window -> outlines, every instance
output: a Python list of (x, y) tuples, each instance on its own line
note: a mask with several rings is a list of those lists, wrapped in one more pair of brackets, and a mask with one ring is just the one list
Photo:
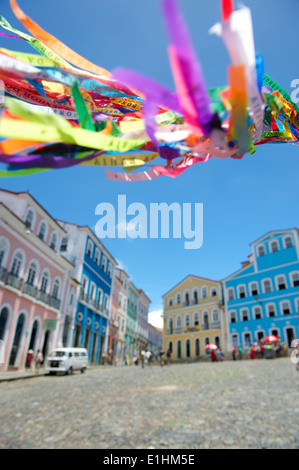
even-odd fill
[(241, 314), (242, 321), (248, 321), (249, 319), (249, 314), (248, 309), (242, 309)]
[(254, 314), (254, 318), (257, 319), (262, 319), (262, 314), (261, 307), (257, 306), (256, 307), (255, 306), (253, 310)]
[(260, 245), (257, 249), (258, 257), (261, 257), (266, 255), (266, 251), (264, 245)]
[(92, 258), (93, 248), (93, 242), (92, 244), (91, 240), (88, 240), (87, 249), (86, 253), (88, 257)]
[(44, 241), (45, 240), (46, 232), (46, 226), (45, 222), (41, 222), (39, 230), (38, 235), (39, 238)]
[(266, 306), (268, 317), (275, 317), (276, 315), (275, 305), (273, 304), (269, 304)]
[(195, 356), (198, 357), (200, 356), (200, 342), (199, 338), (196, 338), (195, 343)]
[(2, 266), (2, 268), (5, 264), (9, 249), (7, 240), (3, 238), (0, 241), (0, 266)]
[(27, 284), (34, 285), (35, 278), (37, 270), (37, 268), (36, 264), (32, 262), (29, 267), (27, 279)]
[(207, 287), (203, 286), (205, 287), (202, 287), (201, 292), (201, 297), (203, 298), (207, 298)]
[(211, 291), (211, 296), (217, 296), (217, 289), (216, 288), (212, 288)]
[(194, 321), (194, 326), (200, 325), (199, 324), (199, 315), (198, 313), (194, 313), (194, 317), (193, 315)]
[(239, 286), (238, 289), (239, 294), (239, 298), (245, 298), (246, 295), (245, 286)]
[(168, 301), (168, 306), (172, 306), (173, 304), (173, 298), (170, 298)]
[(67, 248), (68, 240), (65, 236), (63, 239), (62, 237), (61, 248), (60, 246), (60, 251), (63, 252), (67, 251)]
[(173, 320), (174, 319), (170, 318), (168, 320), (168, 334), (173, 334)]
[(299, 299), (296, 299), (296, 313), (299, 313)]
[(268, 293), (272, 292), (272, 288), (271, 281), (269, 280), (264, 280), (262, 281), (263, 289), (264, 293)]
[(216, 323), (219, 321), (218, 311), (217, 310), (213, 310), (212, 314), (213, 322)]
[(252, 282), (250, 287), (251, 291), (251, 295), (253, 296), (257, 296), (258, 294), (258, 285), (255, 281), (253, 284)]
[(277, 279), (277, 284), (278, 290), (281, 290), (286, 289), (286, 282), (285, 277), (283, 274), (282, 276), (278, 276)]
[(190, 327), (190, 316), (191, 315), (187, 314), (185, 316), (185, 327)]
[(58, 279), (56, 279), (53, 284), (52, 295), (53, 298), (58, 299), (58, 298), (60, 283)]
[(44, 293), (48, 292), (47, 291), (48, 284), (49, 282), (49, 276), (47, 272), (44, 272), (42, 276), (41, 283), (41, 285), (40, 290)]
[(198, 303), (198, 289), (194, 289), (193, 294), (193, 299), (192, 301), (193, 305), (199, 304)]
[(15, 254), (12, 265), (10, 273), (17, 277), (19, 277), (23, 260), (22, 254), (18, 252), (18, 253)]
[(297, 271), (296, 273), (292, 273), (291, 276), (291, 282), (293, 287), (299, 286), (299, 274)]
[(95, 298), (96, 288), (95, 284), (93, 283), (91, 283), (90, 292), (90, 298), (93, 299)]
[(104, 271), (106, 271), (107, 261), (105, 256), (103, 254), (102, 259), (101, 267), (102, 271), (106, 272)]
[(237, 321), (236, 312), (231, 312), (230, 315), (230, 322), (232, 323), (236, 323)]
[(100, 263), (100, 252), (98, 248), (96, 248), (95, 251), (95, 256), (94, 260), (97, 265), (101, 264)]
[(56, 249), (57, 237), (58, 236), (54, 233), (52, 233), (50, 244), (50, 248), (54, 250)]
[(285, 248), (289, 248), (293, 246), (293, 244), (292, 237), (290, 236), (286, 237), (284, 240)]
[(228, 291), (228, 298), (229, 302), (230, 300), (234, 300), (235, 299), (234, 290), (233, 288), (229, 288)]
[(244, 342), (245, 344), (249, 342), (250, 344), (251, 342), (251, 333), (245, 333), (244, 336)]
[(109, 262), (108, 267), (108, 277), (110, 277), (111, 279), (112, 275), (112, 267), (111, 262)]
[(272, 253), (275, 252), (279, 251), (279, 246), (278, 241), (274, 240), (276, 241), (272, 241), (270, 244), (270, 249)]
[(291, 313), (290, 305), (289, 301), (284, 301), (283, 303), (282, 301), (281, 308), (282, 314), (286, 315)]
[(25, 222), (26, 228), (27, 226), (30, 230), (31, 229), (33, 225), (34, 215), (32, 210), (30, 209), (29, 209), (26, 216)]
[(186, 306), (190, 305), (189, 304), (189, 291), (187, 291), (186, 293), (185, 291), (184, 299), (185, 297), (184, 304)]
[(181, 295), (179, 292), (176, 296), (176, 304), (180, 304), (181, 302)]

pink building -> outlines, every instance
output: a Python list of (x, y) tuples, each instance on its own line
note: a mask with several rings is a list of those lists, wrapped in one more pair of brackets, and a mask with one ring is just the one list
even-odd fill
[(109, 325), (108, 348), (108, 352), (111, 358), (113, 363), (114, 363), (116, 359), (119, 360), (118, 353), (118, 334), (120, 326), (119, 306), (120, 298), (120, 292), (121, 284), (119, 279), (114, 275), (112, 291), (111, 308), (111, 316), (109, 320)]
[(78, 282), (70, 277), (70, 273), (74, 265), (60, 254), (60, 248), (63, 243), (66, 232), (36, 200), (28, 193), (15, 193), (8, 191), (0, 190), (0, 338), (4, 343), (4, 363), (0, 364), (0, 370), (23, 369), (26, 363), (27, 352), (31, 348), (35, 353), (39, 348), (43, 353), (45, 359), (50, 350), (57, 346), (70, 345), (72, 328), (77, 300)]

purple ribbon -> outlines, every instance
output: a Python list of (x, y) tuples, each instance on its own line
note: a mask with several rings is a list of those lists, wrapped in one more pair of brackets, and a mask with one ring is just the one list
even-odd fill
[(11, 155), (0, 153), (0, 161), (4, 163), (22, 168), (49, 168), (53, 169), (66, 168), (80, 164), (82, 162), (88, 161), (93, 159), (105, 152), (98, 151), (90, 154), (84, 157), (76, 159), (72, 159), (65, 157), (56, 156), (50, 157), (46, 157), (43, 155)]

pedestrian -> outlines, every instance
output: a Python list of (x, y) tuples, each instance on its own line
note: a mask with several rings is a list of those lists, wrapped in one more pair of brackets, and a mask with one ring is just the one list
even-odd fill
[(167, 351), (166, 356), (167, 354), (167, 363), (169, 366), (170, 362), (170, 361), (172, 353), (171, 349), (169, 348)]
[(243, 351), (241, 346), (239, 346), (238, 351), (238, 357), (240, 361), (242, 358)]
[(160, 365), (163, 366), (164, 364), (164, 354), (165, 354), (163, 349), (161, 349), (159, 353), (160, 359)]
[(35, 369), (36, 373), (39, 373), (39, 370), (43, 362), (43, 355), (41, 351), (39, 350), (37, 350), (37, 352), (35, 356)]
[(218, 361), (222, 361), (223, 359), (223, 355), (220, 347), (218, 347), (217, 351), (217, 355)]
[(233, 360), (236, 360), (236, 349), (234, 345), (232, 349), (232, 354)]
[(32, 370), (33, 362), (34, 355), (33, 357), (34, 352), (31, 348), (30, 350), (29, 348), (26, 361), (26, 370)]
[(261, 358), (264, 358), (265, 354), (265, 346), (263, 342), (263, 341), (260, 342)]
[(251, 359), (255, 359), (255, 349), (252, 343), (250, 346), (250, 357)]
[(149, 349), (146, 353), (146, 357), (148, 362), (149, 367), (152, 367), (152, 360), (153, 356), (151, 351)]
[(133, 362), (137, 367), (138, 363), (138, 356), (136, 355), (135, 354), (133, 358)]
[(214, 349), (212, 348), (211, 347), (210, 352), (211, 361), (214, 362), (218, 361), (218, 358), (216, 353)]
[(145, 351), (143, 350), (142, 350), (140, 355), (141, 363), (141, 367), (144, 368), (145, 355)]

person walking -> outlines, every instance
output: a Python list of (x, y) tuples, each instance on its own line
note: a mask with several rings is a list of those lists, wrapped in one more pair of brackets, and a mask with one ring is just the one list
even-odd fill
[(35, 356), (35, 369), (36, 373), (39, 373), (40, 368), (43, 362), (43, 355), (41, 351), (39, 350), (37, 350), (37, 352)]
[(33, 357), (34, 352), (31, 348), (30, 350), (29, 348), (26, 361), (26, 370), (29, 371), (29, 370), (32, 371), (33, 362), (34, 356)]
[(232, 349), (232, 354), (233, 360), (236, 360), (236, 349), (234, 345)]
[(144, 368), (145, 355), (145, 351), (143, 350), (142, 349), (140, 356), (141, 363), (141, 367)]
[(152, 362), (153, 356), (151, 351), (149, 349), (146, 353), (146, 357), (148, 362), (149, 367), (152, 367)]
[(243, 350), (241, 346), (239, 346), (238, 351), (238, 356), (239, 360), (242, 360)]
[(164, 361), (164, 354), (165, 354), (163, 349), (161, 349), (159, 353), (160, 359), (160, 365), (163, 366), (165, 362)]

